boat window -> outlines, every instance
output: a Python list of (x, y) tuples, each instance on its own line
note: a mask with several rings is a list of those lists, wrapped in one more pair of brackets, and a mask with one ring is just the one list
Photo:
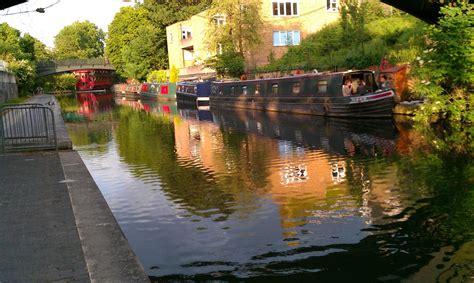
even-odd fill
[(256, 84), (258, 85), (255, 85), (255, 93), (256, 95), (260, 94), (260, 84)]
[(319, 93), (326, 93), (327, 91), (327, 80), (320, 80), (319, 82), (318, 80), (317, 91)]
[(244, 85), (242, 87), (242, 93), (243, 95), (247, 95), (247, 87), (248, 86)]
[(373, 92), (374, 90), (374, 84), (375, 86), (373, 75), (372, 73), (367, 73), (363, 76), (365, 77), (366, 88), (368, 92)]
[(299, 94), (301, 90), (301, 86), (300, 82), (297, 82), (293, 84), (293, 94)]
[(273, 94), (277, 95), (278, 93), (278, 84), (276, 83), (274, 84), (272, 84), (272, 94)]
[(231, 89), (231, 94), (233, 95), (235, 92), (235, 87), (232, 86)]

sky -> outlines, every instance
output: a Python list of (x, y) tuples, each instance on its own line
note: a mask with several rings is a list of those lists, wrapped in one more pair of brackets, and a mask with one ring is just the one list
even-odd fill
[(75, 21), (83, 21), (87, 20), (95, 24), (106, 32), (109, 25), (113, 19), (115, 14), (122, 7), (134, 5), (133, 1), (127, 3), (120, 0), (60, 0), (57, 4), (45, 9), (45, 13), (31, 12), (12, 15), (4, 15), (20, 12), (36, 10), (38, 8), (44, 8), (57, 2), (59, 0), (29, 0), (28, 2), (2, 10), (0, 10), (0, 23), (5, 22), (24, 33), (28, 33), (50, 47), (54, 47), (54, 37), (63, 27), (71, 24)]

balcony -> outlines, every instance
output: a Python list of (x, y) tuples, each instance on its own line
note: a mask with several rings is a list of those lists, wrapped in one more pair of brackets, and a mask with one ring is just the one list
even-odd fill
[(182, 49), (192, 48), (193, 46), (193, 38), (191, 37), (187, 37), (189, 38), (181, 39), (180, 44)]

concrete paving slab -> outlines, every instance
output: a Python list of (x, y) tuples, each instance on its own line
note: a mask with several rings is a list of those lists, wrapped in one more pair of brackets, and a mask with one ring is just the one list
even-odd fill
[(65, 280), (66, 281), (90, 281), (79, 236), (76, 228), (75, 219), (69, 196), (67, 185), (61, 182), (64, 178), (59, 156), (57, 152), (37, 152), (0, 155), (0, 226), (4, 230), (0, 234), (0, 282), (20, 282)]
[[(40, 151), (0, 155), (0, 282), (135, 282), (150, 282), (148, 277), (121, 230), (106, 202), (79, 155), (76, 151)], [(59, 149), (72, 149), (72, 143), (68, 135), (57, 100), (52, 95), (41, 95), (31, 98), (28, 103), (38, 103), (50, 107), (54, 113)]]

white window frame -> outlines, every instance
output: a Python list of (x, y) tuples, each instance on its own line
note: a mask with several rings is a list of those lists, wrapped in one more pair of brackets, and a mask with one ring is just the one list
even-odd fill
[[(271, 2), (271, 15), (275, 17), (287, 17), (298, 16), (300, 12), (299, 10), (300, 10), (299, 0), (275, 0)], [(277, 5), (277, 9), (278, 11), (276, 16), (274, 13), (274, 7), (275, 3)], [(287, 9), (287, 4), (290, 4), (290, 8), (289, 15)], [(295, 9), (294, 8), (296, 7), (296, 11), (294, 11)]]
[(193, 38), (192, 37), (192, 28), (190, 27), (182, 27), (181, 30), (181, 38), (182, 40), (187, 39)]
[[(301, 32), (299, 31), (294, 30), (292, 31), (273, 31), (273, 46), (283, 46), (296, 45), (300, 45), (301, 39)], [(276, 36), (278, 33), (278, 42), (276, 42)], [(287, 39), (291, 38), (291, 42)]]
[(195, 57), (194, 58), (195, 53), (194, 55), (194, 50), (189, 50), (183, 49), (183, 60), (186, 61), (193, 61)]
[(226, 19), (225, 15), (221, 14), (216, 14), (216, 16), (215, 14), (213, 18), (215, 23), (215, 24), (219, 26), (227, 24), (226, 23)]
[(329, 12), (338, 12), (339, 10), (339, 0), (327, 0), (326, 5), (326, 11)]

